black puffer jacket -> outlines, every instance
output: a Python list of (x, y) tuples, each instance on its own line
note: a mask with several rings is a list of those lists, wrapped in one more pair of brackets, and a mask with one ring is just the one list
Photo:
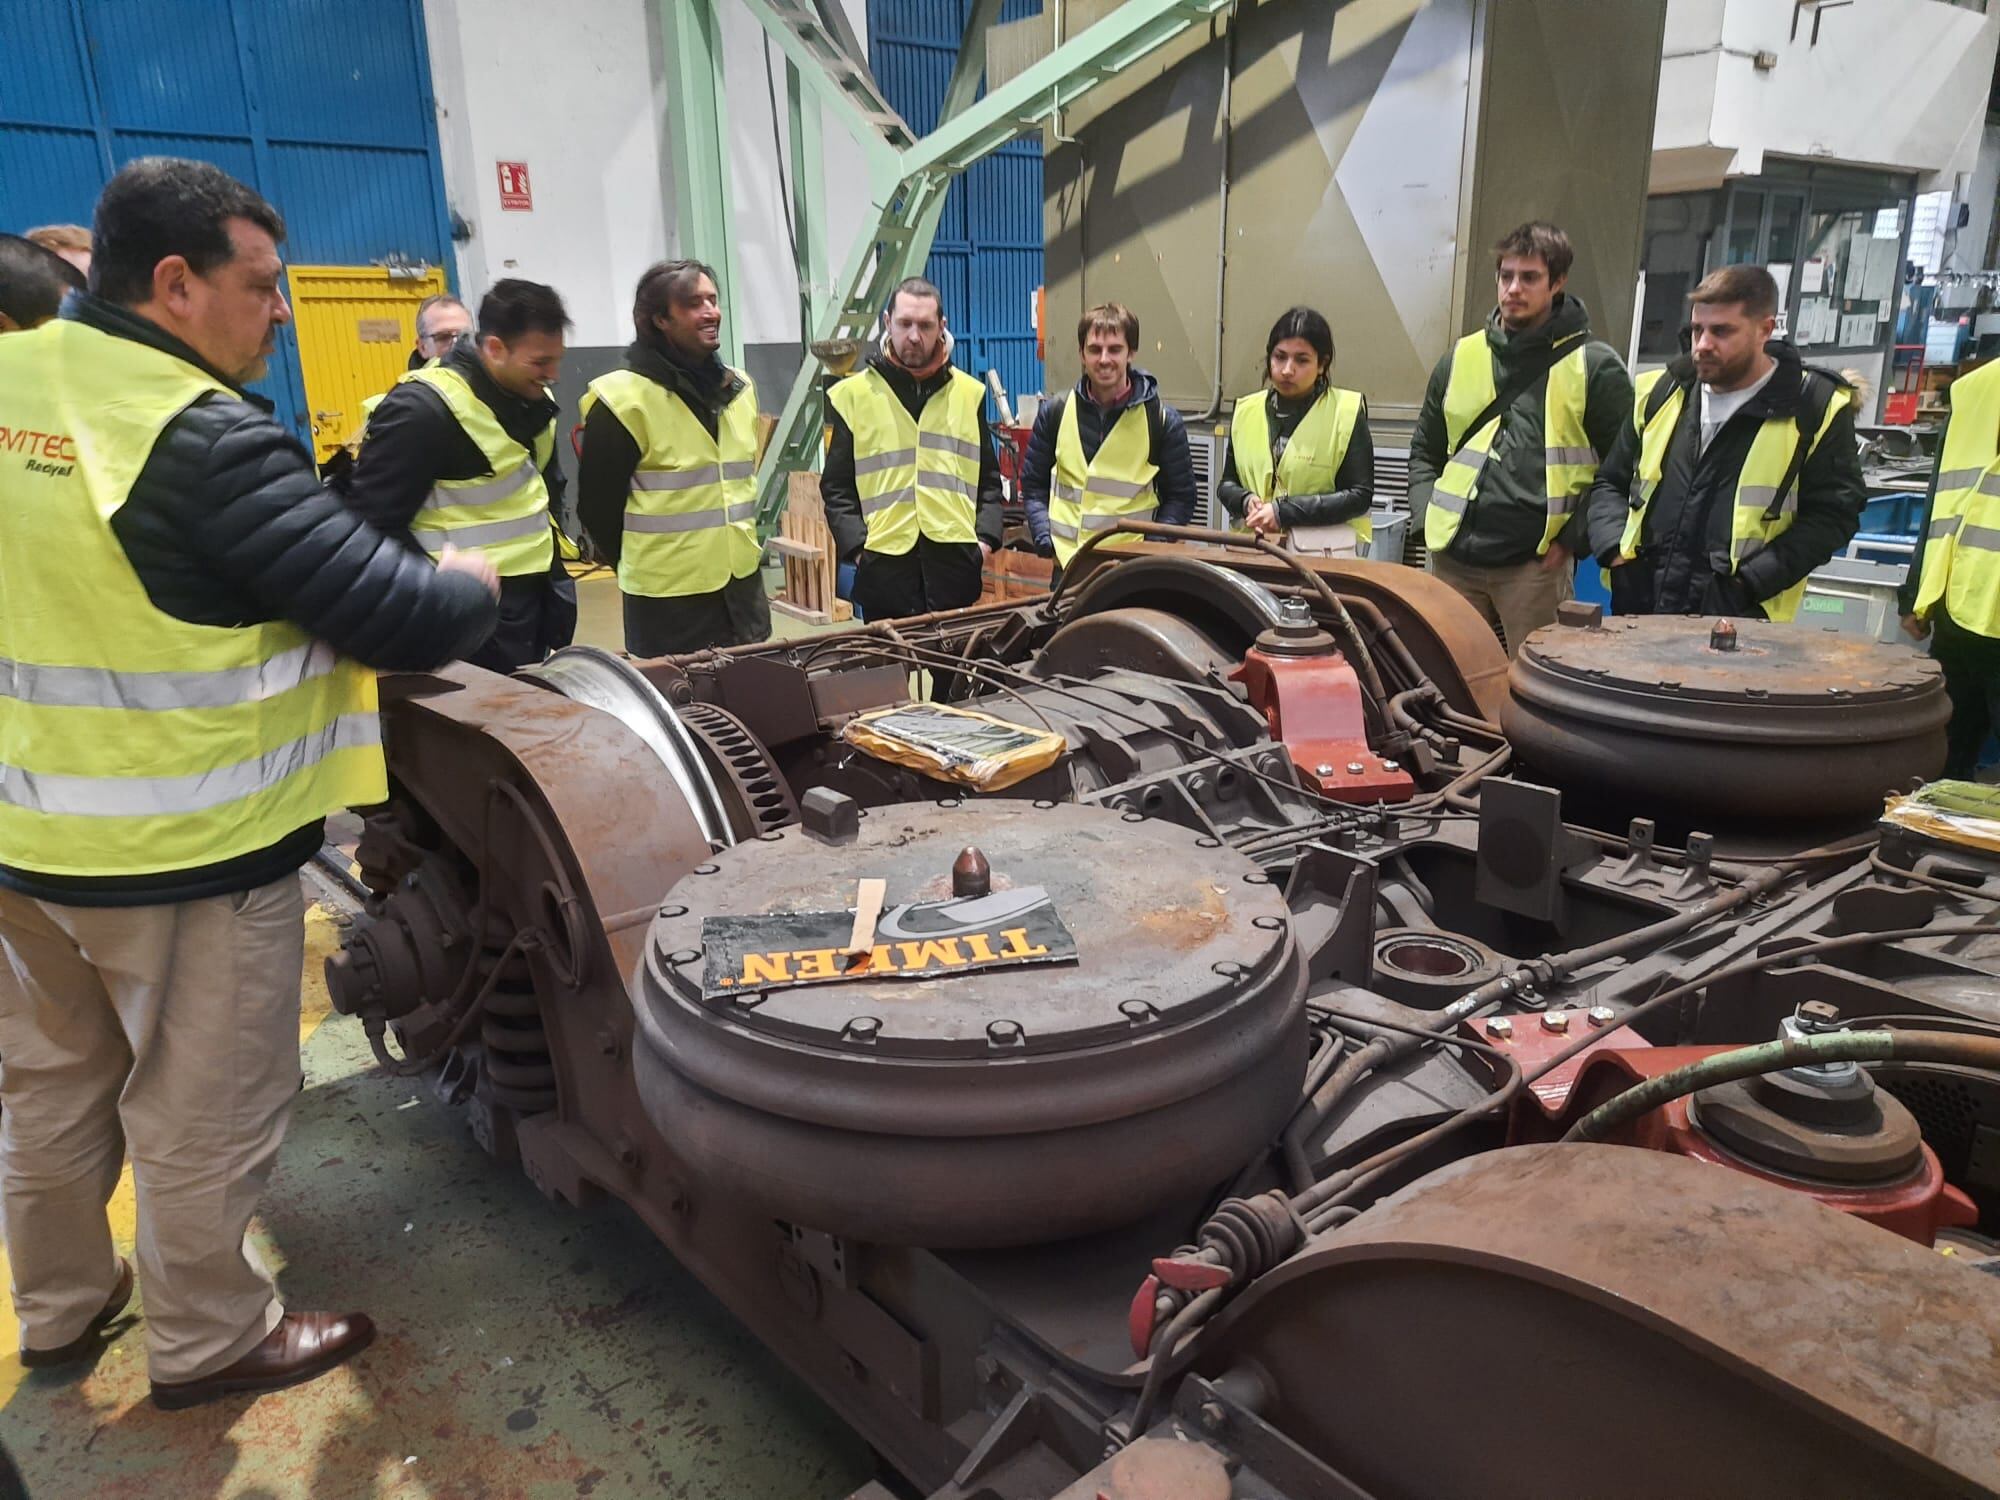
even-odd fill
[[(1771, 379), (1722, 426), (1705, 450), (1700, 447), (1701, 397), (1691, 361), (1684, 357), (1669, 364), (1660, 384), (1679, 383), (1688, 394), (1665, 455), (1661, 481), (1648, 506), (1637, 558), (1611, 571), (1614, 608), (1620, 613), (1696, 613), (1761, 617), (1761, 604), (1796, 584), (1852, 540), (1866, 499), (1851, 401), (1837, 414), (1798, 472), (1795, 521), (1781, 535), (1730, 572), (1734, 488), (1753, 441), (1765, 420), (1824, 413), (1834, 391), (1848, 383), (1831, 372), (1805, 366), (1793, 345), (1776, 339), (1765, 347), (1776, 363)], [(1629, 494), (1641, 447), (1639, 432), (1630, 421), (1600, 466), (1588, 506), (1588, 549), (1608, 568), (1616, 555), (1630, 509)]]
[[(165, 428), (110, 526), (155, 608), (185, 622), (229, 628), (285, 619), (366, 665), (385, 670), (428, 670), (473, 650), (494, 627), (496, 604), (476, 578), (440, 571), (361, 519), (319, 484), (310, 454), (273, 418), (268, 402), (239, 390), (197, 400)], [(76, 905), (129, 905), (171, 902), (252, 889), (297, 869), (318, 846), (322, 830), (317, 822), (260, 851), (217, 864), (159, 875), (94, 879), (60, 878), (0, 866), (0, 884), (37, 898)], [(136, 314), (92, 297), (73, 300), (64, 314), (108, 333), (157, 348), (235, 387), (187, 346)]]
[(1126, 399), (1114, 409), (1101, 408), (1091, 395), (1088, 377), (1080, 377), (1073, 390), (1040, 406), (1021, 467), (1019, 487), (1031, 537), (1042, 556), (1054, 556), (1049, 506), (1058, 442), (1066, 404), (1075, 402), (1079, 444), (1086, 464), (1094, 459), (1105, 437), (1127, 409), (1141, 405), (1149, 406), (1148, 419), (1152, 442), (1147, 460), (1155, 466), (1154, 492), (1158, 503), (1154, 519), (1158, 524), (1187, 525), (1195, 523), (1200, 497), (1182, 414), (1160, 396), (1157, 380), (1146, 370), (1132, 366)]
[[(1279, 524), (1287, 528), (1337, 525), (1367, 515), (1372, 505), (1374, 452), (1364, 399), (1344, 455), (1335, 475), (1335, 488), (1329, 492), (1288, 495), (1277, 499), (1275, 507)], [(1300, 423), (1326, 391), (1322, 381), (1310, 394), (1292, 401), (1272, 392), (1268, 422), (1273, 468), (1281, 461), (1283, 450)], [(1215, 491), (1232, 520), (1241, 522), (1253, 497), (1240, 481), (1234, 440), (1229, 443)]]

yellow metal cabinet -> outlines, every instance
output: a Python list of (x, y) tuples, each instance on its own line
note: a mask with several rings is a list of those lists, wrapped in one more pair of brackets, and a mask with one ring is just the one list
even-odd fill
[(424, 299), (447, 290), (442, 268), (426, 267), (420, 276), (394, 275), (381, 267), (293, 266), (289, 269), (290, 293), (316, 457), (322, 462), (356, 435), (363, 424), (362, 400), (384, 392), (404, 373), (415, 342), (415, 312)]

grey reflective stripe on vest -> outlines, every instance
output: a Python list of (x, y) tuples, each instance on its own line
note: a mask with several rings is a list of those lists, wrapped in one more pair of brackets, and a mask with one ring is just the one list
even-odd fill
[(722, 467), (718, 464), (694, 469), (665, 471), (659, 470), (635, 472), (630, 483), (633, 492), (671, 492), (718, 485), (722, 482)]
[(955, 494), (969, 501), (976, 501), (976, 491), (971, 483), (954, 475), (930, 470), (920, 470), (918, 476), (919, 485)]
[[(1737, 493), (1735, 505), (1738, 511), (1766, 514), (1772, 509), (1773, 502), (1779, 497), (1777, 487), (1751, 485), (1741, 487)], [(1777, 509), (1778, 516), (1794, 514), (1797, 508), (1797, 490), (1795, 486), (1786, 493), (1783, 503)]]
[(1632, 503), (1632, 508), (1636, 509), (1643, 508), (1649, 501), (1657, 489), (1659, 481), (1635, 476)]
[(127, 818), (194, 814), (244, 799), (322, 761), (339, 750), (380, 745), (381, 723), (377, 713), (343, 715), (331, 724), (254, 759), (185, 776), (165, 777), (93, 777), (29, 771), (0, 764), (0, 803), (46, 815)]
[(754, 477), (755, 462), (733, 461), (682, 470), (641, 470), (634, 473), (630, 488), (635, 492), (672, 492), (714, 485)]
[(1459, 495), (1434, 486), (1430, 506), (1447, 514), (1462, 515), (1468, 506), (1470, 496)]
[(756, 504), (752, 501), (729, 505), (726, 509), (712, 508), (683, 513), (667, 514), (627, 511), (624, 517), (624, 530), (629, 533), (682, 533), (719, 527), (755, 520)]
[(930, 449), (948, 451), (968, 460), (979, 461), (982, 456), (978, 444), (935, 432), (921, 432), (918, 441), (919, 449)]
[(174, 670), (145, 672), (0, 661), (0, 697), (46, 707), (82, 707), (152, 711), (225, 707), (268, 700), (335, 669), (339, 653), (323, 642), (311, 641), (258, 664), (206, 671)]
[(1120, 480), (1102, 476), (1092, 475), (1086, 479), (1085, 488), (1086, 494), (1115, 499), (1127, 499), (1136, 497), (1145, 492), (1151, 487), (1151, 481), (1137, 482)]
[(903, 487), (872, 497), (863, 497), (860, 502), (860, 510), (864, 517), (873, 515), (892, 506), (904, 504), (916, 504), (917, 494), (914, 487)]
[(1978, 493), (1989, 496), (2000, 496), (2000, 472), (1991, 472), (1981, 469), (1964, 469), (1939, 473), (1936, 483), (1937, 493), (1944, 493), (1967, 488), (1977, 484)]
[(1052, 498), (1073, 504), (1081, 505), (1084, 491), (1056, 479), (1052, 485)]
[(1955, 543), (1955, 548), (2000, 551), (2000, 529), (1976, 526), (1965, 526), (1958, 534)]
[(447, 544), (463, 548), (478, 547), (550, 530), (551, 523), (547, 511), (538, 511), (528, 516), (467, 526), (456, 526), (446, 530), (412, 530), (412, 536), (426, 552), (437, 556)]
[(917, 456), (915, 448), (904, 448), (856, 458), (854, 472), (858, 477), (897, 467), (914, 466)]
[(1570, 466), (1597, 466), (1599, 459), (1594, 449), (1584, 448), (1547, 447), (1545, 451), (1545, 467)]
[[(1467, 494), (1463, 497), (1448, 493), (1434, 498), (1432, 503), (1436, 504), (1446, 498), (1458, 500), (1458, 504), (1445, 506), (1449, 513), (1461, 513), (1487, 458), (1486, 452), (1463, 446), (1448, 459), (1445, 467), (1447, 472), (1454, 466), (1470, 471), (1463, 484)], [(1444, 475), (1440, 473), (1439, 482), (1443, 481)]]
[(471, 481), (451, 481), (433, 488), (428, 494), (419, 512), (471, 505), (491, 504), (510, 497), (529, 485), (537, 472), (532, 460), (524, 460), (512, 472), (486, 479)]
[(1965, 518), (1961, 515), (1954, 515), (1946, 517), (1932, 519), (1926, 535), (1930, 539), (1936, 539), (1955, 534), (1960, 528)]
[(1138, 511), (1112, 513), (1096, 512), (1085, 512), (1080, 519), (1084, 532), (1096, 532), (1114, 529), (1123, 523), (1151, 521), (1157, 512), (1157, 504)]
[(1079, 535), (1077, 527), (1051, 519), (1051, 532), (1055, 536), (1074, 541)]

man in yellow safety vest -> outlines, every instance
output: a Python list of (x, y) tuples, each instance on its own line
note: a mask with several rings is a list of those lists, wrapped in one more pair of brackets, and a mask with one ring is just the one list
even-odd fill
[(951, 364), (953, 345), (936, 287), (919, 277), (903, 281), (891, 296), (880, 347), (862, 369), (833, 386), (828, 403), (830, 438), (821, 485), (827, 519), (841, 559), (856, 563), (852, 602), (865, 619), (881, 620), (971, 605), (981, 597), (984, 558), (1001, 544), (1001, 480), (986, 416), (984, 384)]
[(1762, 266), (1740, 264), (1709, 273), (1691, 295), (1691, 354), (1640, 378), (1633, 416), (1600, 470), (1589, 507), (1588, 549), (1609, 572), (1615, 613), (1697, 613), (1789, 621), (1796, 615), (1809, 575), (1854, 536), (1866, 495), (1858, 454), (1851, 387), (1841, 376), (1805, 366), (1791, 344), (1773, 336), (1778, 305), (1777, 282)]
[(639, 278), (634, 305), (635, 341), (625, 350), (624, 367), (592, 381), (582, 402), (583, 432), (579, 463), (578, 515), (600, 556), (617, 567), (627, 650), (635, 656), (654, 657), (767, 640), (772, 630), (756, 526), (757, 398), (753, 382), (719, 358), (723, 312), (714, 271), (704, 263), (682, 259), (653, 265)]
[(1572, 594), (1573, 555), (1581, 550), (1584, 508), (1599, 461), (1631, 419), (1632, 383), (1615, 351), (1592, 335), (1587, 309), (1564, 288), (1575, 256), (1567, 234), (1554, 224), (1536, 221), (1520, 225), (1495, 246), (1498, 304), (1483, 329), (1460, 339), (1432, 374), (1409, 447), (1409, 484), (1413, 524), (1423, 531), (1430, 570), (1480, 610), (1514, 653), (1529, 633), (1554, 621), (1558, 604)]
[(298, 1028), (305, 928), (299, 868), (321, 845), (326, 814), (387, 797), (373, 670), (433, 668), (475, 645), (493, 626), (498, 580), (482, 556), (445, 549), (434, 566), (368, 525), (318, 484), (310, 456), (244, 386), (262, 377), (277, 326), (290, 320), (277, 248), (283, 220), (259, 195), (206, 162), (146, 157), (122, 168), (95, 210), (96, 294), (70, 298), (57, 320), (0, 340), (0, 953), (0, 1190), (23, 1364), (50, 1367), (93, 1357), (133, 1293), (134, 1267), (116, 1253), (106, 1212), (129, 1151), (138, 1202), (137, 1247), (154, 1402), (171, 1409), (309, 1380), (361, 1350), (374, 1332), (367, 1317), (286, 1310), (246, 1233), (301, 1085)]
[(432, 556), (447, 545), (482, 553), (502, 579), (500, 623), (470, 661), (501, 673), (536, 662), (573, 639), (577, 601), (553, 518), (565, 485), (556, 452), (557, 404), (548, 393), (559, 374), (568, 319), (559, 296), (547, 286), (515, 278), (496, 281), (481, 301), (475, 339), (459, 339), (444, 356), (408, 372), (371, 412), (353, 472), (342, 483), (348, 504), (377, 526), (400, 534)]
[(1969, 780), (1975, 773), (1983, 746), (2000, 721), (2000, 364), (1987, 364), (1951, 383), (1949, 416), (1940, 440), (1925, 517), (1907, 579), (1899, 595), (1904, 630), (1915, 639), (1929, 638), (1933, 655), (1942, 670), (1952, 706), (1944, 775)]

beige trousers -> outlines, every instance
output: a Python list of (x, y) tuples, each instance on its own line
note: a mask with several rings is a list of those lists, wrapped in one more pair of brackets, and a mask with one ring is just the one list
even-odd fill
[(103, 1307), (118, 1271), (106, 1210), (129, 1150), (137, 1194), (136, 1264), (143, 1291), (151, 1377), (168, 1383), (194, 1379), (229, 1365), (261, 1341), (283, 1315), (271, 1278), (245, 1233), (270, 1175), (301, 1080), (298, 1031), (304, 935), (302, 890), (295, 874), (257, 890), (169, 905), (115, 908), (64, 907), (0, 889), (0, 1184), (15, 1306), (26, 1347), (55, 1348), (79, 1336)]
[(1545, 570), (1538, 559), (1508, 566), (1468, 566), (1441, 554), (1429, 558), (1430, 571), (1470, 602), (1499, 633), (1510, 658), (1518, 652), (1520, 644), (1532, 631), (1555, 622), (1557, 605), (1573, 596), (1572, 563)]

